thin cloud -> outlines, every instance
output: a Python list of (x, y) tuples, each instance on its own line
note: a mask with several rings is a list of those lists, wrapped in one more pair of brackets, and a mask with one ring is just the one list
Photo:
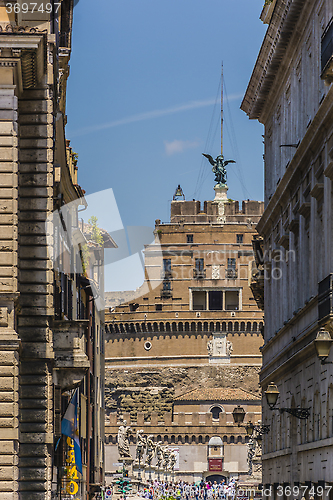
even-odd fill
[(186, 150), (195, 148), (199, 146), (199, 142), (197, 141), (172, 140), (174, 141), (164, 141), (165, 149), (166, 154), (170, 156), (174, 154), (181, 153)]
[[(216, 103), (216, 99), (207, 99), (209, 100), (194, 101), (165, 109), (161, 109), (135, 115), (134, 115), (110, 122), (80, 129), (71, 133), (71, 137), (76, 137), (103, 130), (119, 126), (161, 117), (194, 109), (210, 106)], [(236, 100), (242, 98), (244, 94), (230, 95), (228, 101)]]

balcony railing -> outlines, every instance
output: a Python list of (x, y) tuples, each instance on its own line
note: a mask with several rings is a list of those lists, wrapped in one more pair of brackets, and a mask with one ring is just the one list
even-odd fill
[(227, 270), (226, 268), (226, 278), (229, 279), (236, 279), (238, 275), (237, 270), (232, 268), (228, 268)]
[(202, 279), (206, 278), (206, 269), (198, 269), (194, 268), (193, 271), (193, 278), (196, 279)]

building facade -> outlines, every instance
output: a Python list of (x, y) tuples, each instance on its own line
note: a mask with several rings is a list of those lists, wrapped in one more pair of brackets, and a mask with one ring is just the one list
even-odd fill
[(249, 285), (253, 262), (252, 238), (263, 208), (263, 202), (243, 201), (241, 210), (237, 201), (227, 200), (227, 187), (216, 193), (215, 201), (186, 201), (181, 195), (171, 202), (171, 217), (168, 223), (155, 222), (155, 244), (145, 247), (145, 284), (133, 294), (129, 303), (123, 293), (124, 303), (114, 307), (120, 296), (114, 293), (106, 293), (106, 464), (106, 471), (110, 476), (115, 468), (117, 429), (117, 416), (124, 415), (135, 431), (142, 427), (145, 433), (154, 435), (154, 439), (179, 448), (180, 469), (176, 472), (192, 481), (209, 474), (207, 455), (209, 442), (212, 437), (222, 438), (224, 445), (223, 468), (218, 474), (226, 476), (248, 477), (246, 434), (244, 428), (236, 427), (231, 413), (238, 404), (247, 410), (246, 420), (260, 421), (260, 396), (258, 390), (258, 375), (261, 365), (261, 354), (263, 315), (253, 298)]
[[(77, 156), (65, 140), (66, 108), (66, 83), (69, 72), (73, 0), (63, 0), (59, 3), (35, 4), (0, 0), (0, 333), (0, 498), (30, 500), (60, 498), (77, 491), (81, 498), (91, 498), (94, 490), (103, 484), (104, 409), (103, 404), (103, 359), (104, 311), (96, 306), (95, 298), (103, 286), (102, 277), (97, 280), (82, 267), (82, 251), (87, 247), (92, 262), (97, 251), (78, 221), (78, 207), (85, 204), (83, 192), (77, 182)], [(61, 422), (75, 389), (79, 387), (79, 432), (83, 463), (83, 475), (74, 474), (70, 451), (74, 443), (61, 435)], [(68, 477), (66, 466), (72, 466), (72, 477)], [(73, 248), (73, 238), (78, 242), (75, 252)], [(59, 224), (55, 224), (51, 214), (55, 214)]]
[(265, 391), (271, 382), (276, 385), (280, 394), (276, 407), (308, 409), (308, 418), (300, 419), (297, 410), (293, 415), (287, 412), (271, 411), (265, 401), (263, 408), (263, 420), (272, 427), (264, 442), (263, 457), (263, 482), (273, 488), (275, 496), (281, 486), (310, 487), (316, 495), (318, 486), (333, 486), (333, 431), (332, 364), (321, 364), (316, 353), (314, 341), (320, 328), (332, 333), (331, 321), (332, 309), (331, 302), (333, 261), (331, 252), (333, 232), (332, 218), (333, 126), (332, 121), (333, 103), (332, 74), (333, 6), (330, 0), (272, 0), (264, 6), (260, 19), (269, 25), (241, 107), (251, 119), (258, 119), (265, 126), (265, 211), (257, 227), (262, 239), (256, 240), (258, 270), (254, 277), (253, 286), (262, 305), (264, 299), (265, 323), (261, 385)]

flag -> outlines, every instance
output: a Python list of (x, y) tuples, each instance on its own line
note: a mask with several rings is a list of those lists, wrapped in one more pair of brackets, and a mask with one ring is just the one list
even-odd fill
[(78, 428), (78, 390), (77, 388), (69, 404), (62, 420), (61, 427), (61, 433), (71, 438), (74, 442), (74, 450), (75, 462), (77, 470), (82, 474), (82, 461)]

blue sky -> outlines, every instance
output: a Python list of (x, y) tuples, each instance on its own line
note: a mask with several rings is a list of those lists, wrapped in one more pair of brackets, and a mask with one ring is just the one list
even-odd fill
[[(238, 163), (230, 166), (228, 175), (229, 197), (236, 199), (263, 199), (263, 157), (262, 128), (260, 124), (249, 120), (239, 107), (250, 77), (266, 28), (259, 19), (264, 0), (93, 0), (79, 0), (74, 10), (74, 20), (71, 71), (68, 81), (66, 134), (73, 148), (79, 155), (79, 183), (88, 194), (112, 188), (124, 226), (154, 226), (155, 219), (169, 220), (170, 201), (178, 184), (182, 186), (186, 199), (210, 200), (214, 197), (214, 176), (207, 160), (201, 156), (203, 151), (215, 157), (220, 153), (220, 95), (219, 90), (222, 60), (224, 68), (225, 95), (224, 114), (224, 155), (226, 159), (235, 159)], [(103, 195), (100, 209), (112, 220), (112, 203), (108, 206)]]

